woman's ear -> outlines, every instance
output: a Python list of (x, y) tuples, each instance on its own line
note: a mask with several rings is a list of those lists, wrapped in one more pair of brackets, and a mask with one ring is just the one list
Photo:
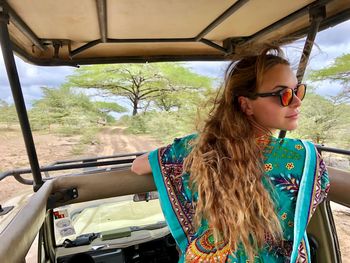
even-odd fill
[(243, 113), (244, 113), (248, 116), (254, 115), (253, 114), (253, 109), (251, 100), (248, 98), (247, 97), (239, 96), (238, 98), (238, 102)]

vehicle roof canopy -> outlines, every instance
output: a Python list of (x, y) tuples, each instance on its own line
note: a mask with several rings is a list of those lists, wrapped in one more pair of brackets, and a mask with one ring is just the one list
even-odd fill
[(9, 32), (14, 51), (24, 59), (38, 65), (68, 65), (125, 62), (141, 62), (189, 60), (217, 60), (232, 59), (240, 50), (258, 46), (266, 42), (286, 43), (306, 35), (313, 17), (324, 17), (319, 28), (323, 29), (349, 19), (350, 9), (348, 0), (319, 1), (305, 0), (292, 1), (288, 0), (237, 0), (222, 0), (218, 1), (206, 0), (178, 0), (174, 1), (152, 0), (145, 1), (125, 0), (60, 0), (14, 0), (0, 1), (10, 15)]

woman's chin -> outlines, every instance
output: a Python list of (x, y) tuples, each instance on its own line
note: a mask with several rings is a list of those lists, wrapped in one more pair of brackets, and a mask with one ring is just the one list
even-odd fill
[(295, 120), (290, 122), (286, 125), (284, 126), (286, 126), (284, 130), (288, 131), (292, 131), (296, 129), (298, 126), (298, 120)]
[(296, 124), (297, 125), (290, 126), (286, 128), (286, 131), (292, 131), (296, 129), (297, 129), (298, 125)]

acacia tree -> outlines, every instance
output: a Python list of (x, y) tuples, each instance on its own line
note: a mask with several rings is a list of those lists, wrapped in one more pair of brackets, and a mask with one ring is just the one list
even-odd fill
[(211, 79), (194, 73), (180, 64), (171, 63), (151, 64), (124, 64), (84, 66), (76, 70), (74, 74), (68, 77), (67, 85), (71, 87), (90, 88), (95, 88), (101, 90), (103, 94), (109, 96), (111, 95), (122, 96), (128, 99), (133, 109), (132, 115), (136, 115), (138, 111), (144, 104), (149, 106), (152, 103), (160, 105), (166, 109), (171, 109), (175, 100), (169, 99), (165, 99), (165, 95), (181, 90), (197, 90), (210, 88), (211, 84)]
[(328, 80), (332, 82), (336, 82), (342, 85), (342, 89), (337, 95), (332, 98), (335, 103), (350, 102), (350, 54), (345, 54), (335, 59), (335, 61), (329, 66), (319, 70), (312, 71), (309, 78), (314, 81), (321, 81)]
[(15, 106), (14, 104), (9, 104), (5, 101), (0, 99), (0, 123), (6, 123), (7, 128), (9, 128), (11, 124), (18, 122)]
[(324, 143), (332, 140), (345, 142), (347, 144), (350, 139), (348, 135), (350, 116), (350, 107), (349, 103), (350, 97), (350, 89), (349, 85), (350, 81), (350, 53), (337, 58), (335, 60), (331, 65), (322, 69), (313, 71), (308, 76), (308, 78), (313, 81), (327, 81), (336, 82), (342, 85), (342, 89), (337, 95), (326, 98), (311, 92), (307, 95), (302, 107), (302, 112), (303, 112), (299, 129), (300, 136), (311, 139), (317, 143)]
[(42, 87), (43, 94), (43, 98), (40, 99), (33, 102), (33, 108), (28, 112), (32, 123), (38, 128), (42, 128), (45, 124), (50, 130), (51, 124), (57, 124), (61, 126), (81, 127), (88, 126), (92, 123), (96, 123), (101, 119), (107, 119), (107, 115), (110, 111), (119, 112), (125, 112), (126, 108), (114, 103), (92, 102), (88, 96), (82, 93), (74, 92), (71, 88), (67, 87), (54, 88)]
[(109, 113), (113, 112), (118, 113), (122, 113), (127, 112), (127, 109), (124, 107), (116, 103), (110, 102), (101, 101), (98, 101), (94, 102), (95, 107), (104, 115), (99, 123), (105, 125), (108, 121), (109, 120), (114, 120), (114, 119)]
[(118, 104), (113, 102), (97, 101), (93, 103), (95, 104), (95, 106), (102, 112), (107, 114), (111, 112), (122, 113), (127, 111), (128, 110), (124, 107)]
[(324, 143), (328, 140), (333, 139), (334, 134), (334, 129), (336, 130), (340, 123), (340, 120), (336, 117), (339, 112), (338, 108), (332, 103), (332, 101), (314, 93), (308, 93), (304, 101), (301, 109), (302, 111), (300, 122), (300, 124), (296, 132), (294, 132), (298, 134), (298, 137), (310, 139), (316, 143), (320, 144)]

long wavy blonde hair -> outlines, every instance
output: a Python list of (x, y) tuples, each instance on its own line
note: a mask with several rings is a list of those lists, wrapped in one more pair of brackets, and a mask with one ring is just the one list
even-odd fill
[(282, 57), (280, 49), (276, 48), (263, 51), (261, 55), (246, 57), (237, 62), (231, 63), (227, 70), (224, 89), (217, 98), (214, 106), (200, 133), (196, 144), (184, 163), (184, 171), (189, 172), (191, 184), (199, 194), (195, 212), (195, 225), (199, 227), (203, 217), (207, 220), (216, 242), (224, 240), (229, 244), (232, 251), (236, 250), (239, 244), (243, 245), (248, 256), (251, 260), (265, 243), (266, 234), (271, 237), (277, 242), (281, 240), (282, 230), (277, 216), (272, 198), (262, 182), (263, 174), (263, 158), (261, 145), (256, 142), (257, 130), (262, 129), (267, 133), (267, 129), (258, 125), (253, 118), (249, 118), (242, 111), (238, 101), (238, 96), (250, 97), (255, 92), (261, 83), (265, 72), (275, 65), (282, 64), (289, 65), (288, 61)]

